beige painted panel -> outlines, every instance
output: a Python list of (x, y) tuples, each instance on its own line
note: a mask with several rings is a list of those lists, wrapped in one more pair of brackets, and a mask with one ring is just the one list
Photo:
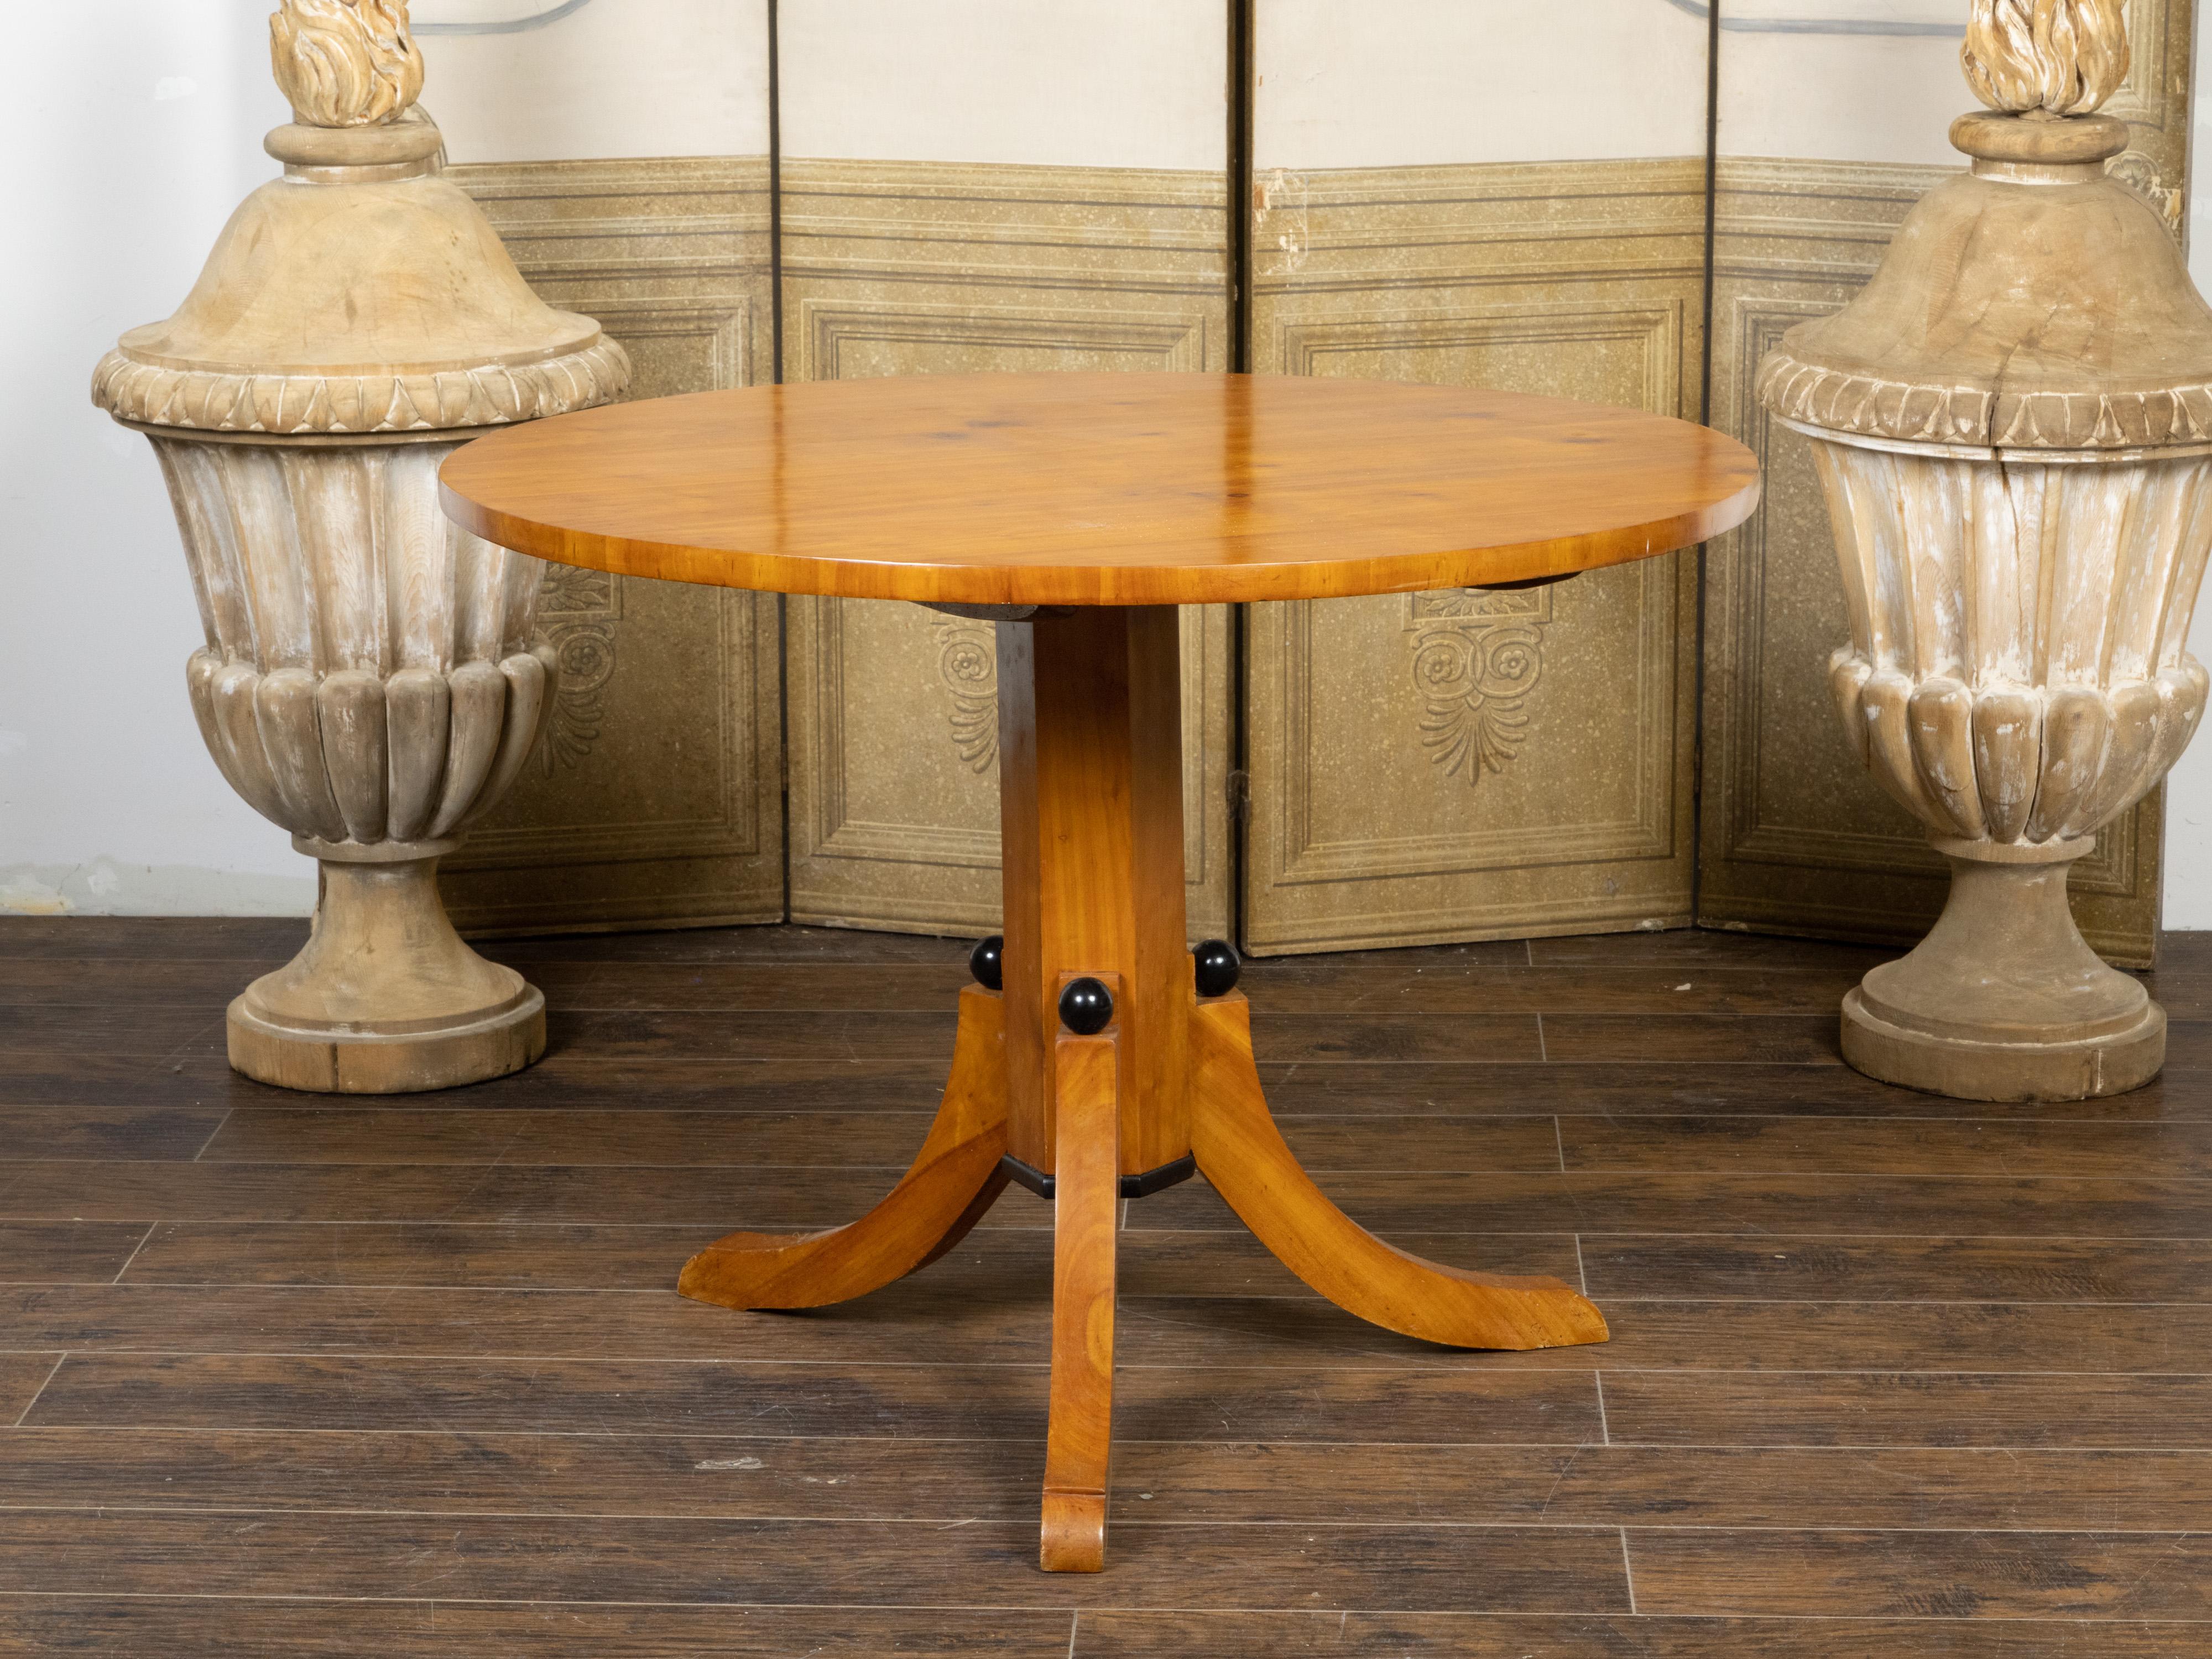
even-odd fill
[[(997, 371), (1218, 369), (1226, 368), (1225, 188), (1218, 173), (958, 163), (787, 161), (783, 227), (787, 380)], [(989, 626), (902, 605), (793, 598), (787, 609), (791, 915), (795, 921), (920, 932), (987, 933), (999, 920), (995, 671)], [(1231, 728), (1231, 619), (1224, 607), (1184, 613), (1185, 782), (1191, 924), (1194, 934), (1227, 932), (1231, 866), (1228, 782)]]
[[(1942, 170), (1876, 164), (1723, 158), (1719, 166), (1712, 423), (1748, 442), (1765, 469), (1764, 505), (1748, 523), (1710, 545), (1705, 608), (1705, 767), (1698, 912), (1701, 924), (1884, 941), (1917, 940), (1942, 906), (1948, 867), (1928, 848), (1922, 830), (1873, 782), (1848, 747), (1829, 693), (1825, 663), (1849, 631), (1826, 511), (1805, 439), (1775, 425), (1751, 397), (1757, 361), (1796, 322), (1838, 309), (1871, 274), (1896, 224)], [(2097, 851), (2074, 866), (2069, 891), (2084, 937), (2114, 962), (2147, 964), (2154, 952), (2160, 901), (2162, 787), (2100, 835)]]
[[(1244, 943), (1260, 953), (1686, 924), (1691, 915), (1695, 563), (1677, 555), (1531, 592), (1485, 595), (1465, 591), (1252, 609), (1248, 633), (1247, 737), (1252, 808), (1246, 863)], [(1497, 386), (1695, 415), (1702, 326), (1704, 164), (1690, 160), (1401, 167), (1265, 175), (1255, 228), (1255, 369)]]
[[(540, 623), (562, 655), (562, 683), (538, 753), (507, 798), (441, 874), (456, 924), (477, 933), (691, 925), (781, 919), (783, 893), (777, 599), (550, 567)], [(738, 386), (766, 378), (770, 349), (766, 161), (755, 157), (521, 163), (453, 168), (453, 174), (486, 208), (526, 277), (550, 301), (594, 315), (630, 353), (636, 368), (632, 398)]]

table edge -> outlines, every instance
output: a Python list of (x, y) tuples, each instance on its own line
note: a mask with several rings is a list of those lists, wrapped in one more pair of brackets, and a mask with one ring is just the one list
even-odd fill
[(1756, 469), (1739, 489), (1717, 501), (1644, 524), (1507, 544), (1381, 555), (1363, 560), (1262, 562), (1199, 568), (1121, 564), (1012, 566), (862, 561), (712, 549), (571, 530), (511, 515), (459, 494), (441, 471), (438, 494), (447, 517), (481, 539), (549, 562), (628, 575), (740, 590), (843, 598), (981, 605), (1131, 605), (1288, 601), (1489, 586), (1607, 568), (1687, 548), (1734, 529), (1747, 520), (1761, 501), (1763, 477)]

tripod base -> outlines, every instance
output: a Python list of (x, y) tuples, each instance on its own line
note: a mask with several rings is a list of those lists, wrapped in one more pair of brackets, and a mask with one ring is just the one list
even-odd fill
[(1005, 931), (994, 988), (965, 989), (951, 1075), (937, 1120), (906, 1177), (873, 1210), (848, 1226), (799, 1237), (732, 1233), (692, 1257), (678, 1281), (683, 1294), (733, 1308), (805, 1308), (859, 1297), (929, 1262), (963, 1237), (1014, 1176), (1054, 1204), (1054, 1297), (1041, 1562), (1049, 1571), (1099, 1571), (1104, 1561), (1120, 1204), (1197, 1170), (1265, 1245), (1315, 1290), (1358, 1316), (1413, 1338), (1459, 1347), (1526, 1349), (1605, 1340), (1606, 1322), (1590, 1302), (1557, 1279), (1487, 1275), (1442, 1267), (1402, 1253), (1358, 1228), (1322, 1194), (1290, 1152), (1269, 1114), (1253, 1060), (1247, 1003), (1212, 967), (1201, 981), (1185, 931), (1176, 613), (1165, 607), (1082, 609), (999, 623)]
[[(1246, 999), (1236, 994), (1188, 1004), (1192, 1149), (1198, 1169), (1263, 1243), (1315, 1291), (1363, 1319), (1407, 1335), (1453, 1347), (1522, 1350), (1600, 1342), (1608, 1336), (1604, 1317), (1587, 1298), (1555, 1278), (1486, 1274), (1431, 1263), (1382, 1242), (1341, 1213), (1299, 1166), (1269, 1114), (1253, 1060)], [(963, 1237), (1007, 1185), (1004, 1000), (996, 992), (964, 990), (952, 1074), (930, 1134), (906, 1176), (879, 1204), (852, 1224), (802, 1236), (735, 1232), (704, 1248), (684, 1266), (678, 1286), (684, 1296), (736, 1309), (808, 1309), (864, 1295), (934, 1261)], [(1119, 1129), (1125, 1102), (1118, 1025), (1094, 1037), (1061, 1034), (1055, 1045), (1054, 1298), (1051, 1401), (1040, 1561), (1048, 1571), (1098, 1571), (1103, 1565), (1109, 1455), (1117, 1210), (1123, 1198)]]

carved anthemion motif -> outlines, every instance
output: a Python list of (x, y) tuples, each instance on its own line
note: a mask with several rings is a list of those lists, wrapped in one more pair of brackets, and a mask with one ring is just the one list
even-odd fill
[(550, 777), (561, 769), (578, 766), (597, 747), (606, 716), (605, 694), (617, 665), (616, 578), (605, 572), (567, 566), (546, 566), (538, 607), (541, 632), (555, 663), (557, 690), (548, 714), (538, 751), (542, 771)]
[(990, 774), (998, 758), (998, 686), (995, 630), (993, 623), (940, 616), (932, 624), (939, 677), (951, 696), (951, 732), (962, 763), (974, 774)]
[(1408, 628), (1418, 628), (1410, 665), (1414, 684), (1422, 699), (1421, 741), (1432, 763), (1472, 787), (1512, 760), (1527, 738), (1529, 721), (1524, 705), (1542, 672), (1542, 629), (1551, 618), (1547, 592), (1498, 592), (1468, 589), (1412, 595)]

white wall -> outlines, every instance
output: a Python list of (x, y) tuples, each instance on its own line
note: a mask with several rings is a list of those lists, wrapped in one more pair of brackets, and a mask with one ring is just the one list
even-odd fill
[(302, 911), (313, 900), (312, 867), (228, 788), (204, 751), (185, 694), (183, 665), (202, 634), (169, 507), (149, 446), (93, 409), (87, 394), (93, 364), (124, 329), (165, 315), (183, 296), (234, 204), (276, 169), (259, 148), (260, 134), (289, 117), (269, 76), (264, 9), (227, 0), (102, 0), (100, 4), (9, 8), (10, 45), (20, 64), (37, 65), (0, 100), (0, 152), (12, 158), (0, 198), (10, 245), (0, 261), (0, 314), (9, 320), (9, 395), (0, 400), (0, 909), (227, 913)]
[[(1954, 117), (1977, 106), (1960, 72), (1956, 35), (1848, 34), (1735, 27), (1724, 35), (1717, 137), (1721, 155), (1947, 166), (1964, 165), (1947, 139)], [(1918, 7), (1963, 21), (1964, 0)], [(1741, 10), (1741, 0), (1723, 0), (1724, 20)]]
[(410, 9), (427, 65), (422, 106), (440, 125), (455, 163), (768, 153), (767, 0), (599, 0), (544, 27), (479, 34), (445, 33), (444, 28), (547, 15), (550, 0), (416, 0)]

